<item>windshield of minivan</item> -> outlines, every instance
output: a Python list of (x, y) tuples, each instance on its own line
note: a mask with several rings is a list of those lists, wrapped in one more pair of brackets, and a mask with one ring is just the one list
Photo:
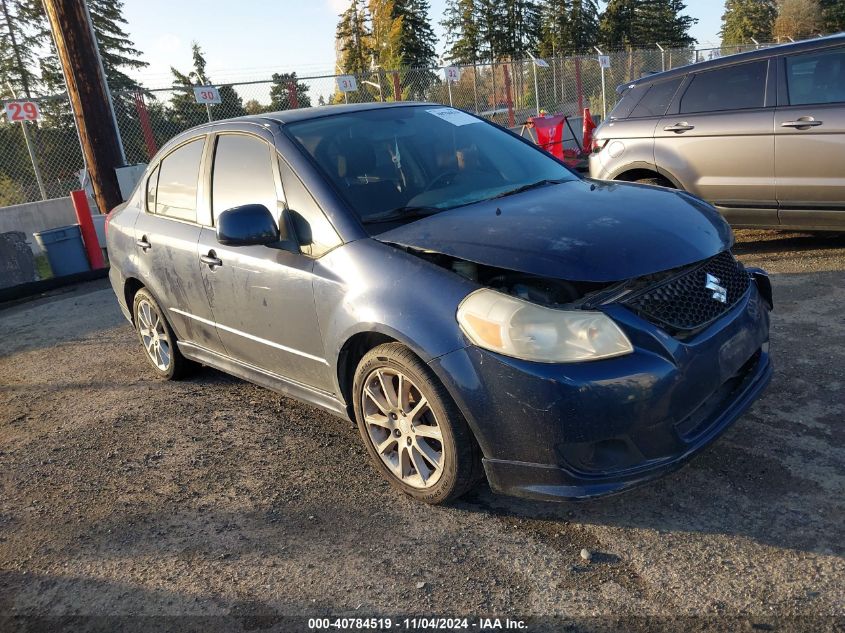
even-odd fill
[(578, 179), (573, 173), (546, 153), (475, 117), (453, 108), (430, 105), (389, 108), (343, 113), (290, 124), (284, 127), (312, 158), (364, 223), (372, 225), (409, 220), (448, 209), (515, 192), (519, 189)]

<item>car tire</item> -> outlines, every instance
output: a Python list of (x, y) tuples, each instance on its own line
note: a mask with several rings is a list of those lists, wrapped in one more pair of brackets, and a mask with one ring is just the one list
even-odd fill
[(483, 475), (480, 449), (462, 414), (446, 390), (429, 368), (408, 348), (398, 342), (377, 346), (363, 357), (356, 370), (353, 383), (354, 408), (357, 425), (366, 449), (377, 469), (395, 488), (418, 500), (431, 504), (442, 504), (460, 497), (476, 484)]
[(656, 177), (650, 177), (646, 178), (640, 178), (635, 180), (636, 183), (648, 185), (674, 189), (675, 188), (670, 181), (664, 178)]
[(159, 305), (153, 296), (146, 289), (142, 288), (135, 294), (133, 302), (133, 320), (139, 340), (144, 350), (146, 359), (158, 377), (169, 380), (180, 380), (191, 374), (197, 365), (183, 356), (178, 347), (177, 338)]

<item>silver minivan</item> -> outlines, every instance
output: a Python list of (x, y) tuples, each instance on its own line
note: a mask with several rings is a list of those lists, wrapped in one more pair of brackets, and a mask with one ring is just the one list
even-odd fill
[(845, 32), (831, 36), (738, 54), (651, 75), (619, 87), (620, 101), (596, 131), (590, 162), (590, 176), (598, 179), (633, 181), (685, 190), (715, 205), (732, 225), (792, 229), (845, 230)]

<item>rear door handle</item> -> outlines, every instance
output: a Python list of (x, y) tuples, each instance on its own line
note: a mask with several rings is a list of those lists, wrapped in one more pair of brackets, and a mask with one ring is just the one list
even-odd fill
[(795, 128), (800, 130), (804, 129), (804, 130), (823, 125), (823, 121), (818, 121), (811, 117), (800, 117), (799, 119), (792, 121), (785, 121), (781, 123), (781, 127), (790, 128)]
[(694, 129), (695, 126), (687, 124), (686, 122), (682, 123), (676, 123), (676, 124), (664, 127), (664, 131), (670, 132), (674, 132), (679, 133)]
[(145, 252), (150, 249), (152, 245), (148, 240), (146, 234), (136, 241), (136, 246), (140, 248)]
[(217, 257), (215, 252), (212, 250), (206, 255), (200, 255), (200, 261), (204, 264), (208, 265), (212, 269), (216, 267), (222, 266), (222, 260)]

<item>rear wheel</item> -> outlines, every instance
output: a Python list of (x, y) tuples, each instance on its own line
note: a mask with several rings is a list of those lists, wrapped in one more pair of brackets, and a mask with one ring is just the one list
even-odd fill
[(377, 347), (364, 356), (356, 371), (353, 387), (355, 415), (361, 437), (377, 469), (394, 487), (419, 500), (433, 504), (449, 502), (467, 492), (481, 476), (480, 451), (464, 418), (445, 389), (422, 361), (400, 343), (389, 343)]
[(155, 372), (159, 377), (171, 380), (178, 380), (188, 375), (197, 366), (193, 362), (185, 358), (178, 349), (176, 336), (156, 301), (146, 289), (142, 288), (135, 295), (133, 303), (134, 324), (147, 359)]
[(642, 184), (670, 188), (675, 189), (674, 185), (668, 180), (664, 178), (658, 176), (656, 177), (652, 177), (640, 178), (633, 181)]

